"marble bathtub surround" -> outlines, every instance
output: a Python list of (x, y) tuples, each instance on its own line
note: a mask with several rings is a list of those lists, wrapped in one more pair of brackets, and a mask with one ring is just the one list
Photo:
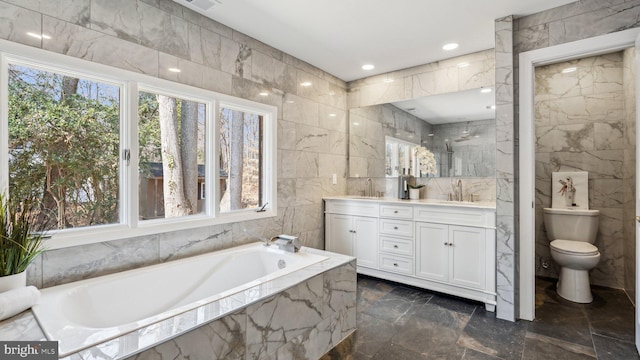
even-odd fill
[[(353, 332), (356, 327), (356, 283), (355, 260), (349, 257), (304, 247), (302, 251), (328, 256), (328, 259), (222, 299), (207, 304), (68, 356), (64, 359), (147, 359), (210, 358), (239, 359), (272, 357), (283, 358), (317, 359)], [(9, 320), (0, 323), (1, 339), (41, 340), (44, 336), (31, 312), (27, 311)]]
[[(559, 268), (550, 257), (547, 237), (542, 220), (542, 208), (551, 207), (552, 197), (551, 171), (588, 171), (589, 208), (601, 211), (598, 234), (595, 245), (600, 249), (601, 260), (598, 266), (590, 272), (592, 284), (622, 289), (625, 285), (625, 242), (635, 241), (635, 233), (626, 233), (630, 239), (625, 240), (624, 225), (625, 214), (624, 181), (635, 184), (634, 176), (624, 176), (625, 153), (636, 150), (624, 139), (631, 137), (625, 121), (630, 115), (625, 114), (625, 98), (635, 103), (634, 98), (624, 94), (625, 80), (634, 82), (635, 78), (625, 78), (622, 74), (628, 60), (623, 51), (535, 68), (535, 80), (536, 176), (536, 274), (557, 279)], [(562, 73), (568, 67), (577, 68), (573, 73)], [(635, 164), (630, 164), (627, 159), (627, 167), (634, 169)]]

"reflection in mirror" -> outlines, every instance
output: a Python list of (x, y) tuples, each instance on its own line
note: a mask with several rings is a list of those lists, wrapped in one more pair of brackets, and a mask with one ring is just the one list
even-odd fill
[(403, 174), (416, 174), (415, 168), (413, 169), (415, 161), (414, 162), (413, 149), (420, 144), (409, 142), (388, 136), (385, 136), (385, 177), (396, 177)]
[(493, 88), (482, 88), (432, 96), (399, 102), (349, 109), (349, 177), (391, 177), (401, 175), (403, 166), (398, 165), (397, 170), (387, 151), (388, 145), (386, 140), (391, 138), (408, 143), (424, 146), (435, 154), (439, 177), (495, 177), (495, 113)]

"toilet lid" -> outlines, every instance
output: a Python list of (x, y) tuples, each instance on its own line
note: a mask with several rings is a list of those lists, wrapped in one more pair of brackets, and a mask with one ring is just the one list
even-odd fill
[(598, 248), (590, 243), (586, 242), (567, 240), (558, 239), (551, 242), (550, 245), (554, 250), (565, 253), (569, 254), (584, 255), (596, 255), (598, 252)]

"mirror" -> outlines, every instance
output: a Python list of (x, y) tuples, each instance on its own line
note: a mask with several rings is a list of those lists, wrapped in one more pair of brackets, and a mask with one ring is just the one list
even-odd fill
[(496, 140), (495, 135), (495, 113), (493, 88), (480, 88), (385, 104), (349, 109), (349, 177), (392, 177), (402, 173), (400, 162), (387, 156), (387, 147), (392, 146), (387, 139), (395, 143), (422, 145), (434, 153), (436, 159), (438, 171), (437, 177), (495, 177)]

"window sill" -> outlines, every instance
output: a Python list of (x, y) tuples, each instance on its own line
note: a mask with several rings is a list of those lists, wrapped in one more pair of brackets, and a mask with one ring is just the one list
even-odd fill
[(237, 222), (271, 218), (277, 216), (277, 210), (272, 209), (263, 212), (247, 211), (221, 214), (214, 218), (206, 215), (195, 215), (189, 218), (171, 219), (158, 219), (158, 221), (151, 220), (139, 223), (137, 227), (133, 228), (125, 225), (106, 225), (90, 228), (70, 229), (56, 232), (51, 234), (51, 238), (44, 240), (44, 246), (46, 250), (52, 250), (78, 246), (132, 238), (142, 236), (151, 235), (173, 231), (234, 223)]

